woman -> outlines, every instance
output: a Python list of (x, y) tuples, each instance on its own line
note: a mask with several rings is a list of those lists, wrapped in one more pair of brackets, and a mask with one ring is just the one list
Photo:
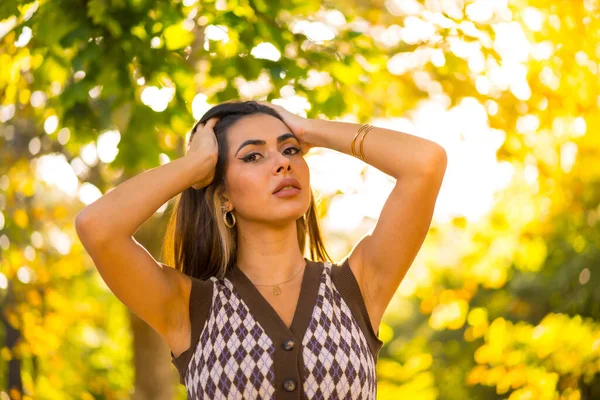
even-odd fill
[[(170, 347), (172, 359), (190, 399), (273, 399), (376, 399), (375, 365), (383, 342), (378, 338), (379, 321), (425, 238), (446, 167), (446, 155), (442, 147), (430, 141), (393, 130), (345, 122), (301, 118), (270, 102), (227, 102), (211, 108), (193, 128), (186, 156), (127, 180), (79, 213), (76, 219), (77, 232), (107, 285), (124, 304), (156, 330)], [(323, 247), (305, 155), (311, 147), (325, 147), (355, 156), (397, 179), (373, 231), (363, 237), (341, 263), (333, 263)], [(167, 201), (180, 193), (166, 238), (167, 264), (159, 263), (132, 237), (139, 226)], [(303, 257), (307, 243), (312, 258)]]

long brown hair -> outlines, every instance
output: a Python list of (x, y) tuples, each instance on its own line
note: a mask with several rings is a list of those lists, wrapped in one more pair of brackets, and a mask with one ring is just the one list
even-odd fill
[[(188, 146), (199, 124), (203, 124), (214, 116), (220, 118), (213, 129), (218, 142), (218, 157), (213, 180), (209, 185), (199, 190), (189, 187), (177, 196), (167, 227), (162, 249), (164, 262), (189, 276), (201, 279), (206, 279), (212, 276), (222, 279), (228, 269), (233, 267), (236, 261), (237, 245), (237, 232), (235, 228), (228, 228), (222, 219), (220, 194), (224, 188), (228, 149), (227, 131), (235, 122), (246, 116), (259, 113), (271, 115), (284, 122), (282, 117), (275, 109), (254, 101), (229, 101), (215, 106), (208, 110), (193, 127), (188, 142)], [(304, 256), (308, 238), (309, 258), (314, 261), (332, 261), (325, 248), (320, 230), (314, 194), (311, 188), (310, 206), (304, 216), (296, 220), (299, 247)]]

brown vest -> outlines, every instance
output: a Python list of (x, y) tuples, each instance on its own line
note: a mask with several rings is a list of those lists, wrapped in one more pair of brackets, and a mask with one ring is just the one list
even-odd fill
[(372, 328), (360, 289), (346, 258), (341, 264), (307, 260), (307, 266), (303, 275), (298, 304), (289, 329), (273, 308), (240, 269), (230, 270), (222, 280), (212, 277), (206, 280), (193, 278), (190, 299), (191, 347), (177, 357), (171, 353), (173, 363), (179, 372), (180, 382), (185, 385), (189, 399), (314, 399), (376, 399), (376, 378), (375, 365), (383, 343)]

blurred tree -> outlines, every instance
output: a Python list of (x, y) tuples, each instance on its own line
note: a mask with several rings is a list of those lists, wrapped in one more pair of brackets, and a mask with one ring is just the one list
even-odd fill
[[(1, 348), (0, 386), (38, 399), (145, 398), (151, 395), (186, 397), (172, 368), (170, 376), (156, 366), (168, 366), (168, 350), (151, 330), (127, 312), (101, 281), (75, 236), (72, 220), (82, 205), (135, 174), (181, 156), (190, 127), (207, 105), (235, 98), (285, 98), (306, 116), (330, 118), (351, 114), (364, 122), (374, 117), (417, 116), (416, 110), (432, 100), (459, 117), (437, 128), (460, 133), (461, 142), (476, 140), (498, 143), (496, 156), (512, 174), (508, 185), (495, 197), (492, 211), (476, 222), (458, 216), (448, 223), (436, 222), (387, 314), (380, 332), (385, 343), (378, 366), (379, 398), (459, 399), (480, 398), (592, 399), (600, 397), (600, 298), (598, 266), (599, 167), (598, 108), (599, 11), (597, 1), (547, 3), (539, 1), (407, 1), (322, 3), (313, 0), (277, 2), (271, 0), (180, 2), (78, 0), (42, 1), (7, 0), (0, 4), (0, 308), (4, 322), (0, 334), (6, 345)], [(135, 235), (153, 254), (158, 255), (164, 208)], [(329, 232), (346, 252), (359, 232)], [(365, 217), (365, 230), (375, 222)]]

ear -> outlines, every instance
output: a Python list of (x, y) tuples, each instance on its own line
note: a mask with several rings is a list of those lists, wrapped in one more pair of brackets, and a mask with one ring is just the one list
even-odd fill
[(225, 201), (222, 206), (223, 210), (230, 211), (234, 210), (233, 209), (233, 208), (230, 201)]
[(221, 202), (221, 206), (222, 210), (220, 211), (225, 211), (225, 210), (229, 211), (233, 209), (233, 207), (228, 195), (226, 191), (224, 192), (222, 191), (219, 196)]

